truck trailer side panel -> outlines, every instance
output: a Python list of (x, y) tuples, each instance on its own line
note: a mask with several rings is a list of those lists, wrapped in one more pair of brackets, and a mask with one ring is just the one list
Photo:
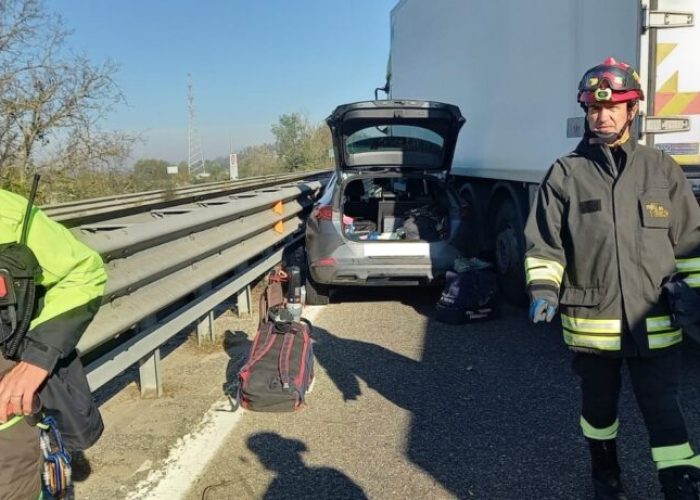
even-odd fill
[(640, 57), (641, 5), (636, 0), (488, 0), (402, 0), (391, 12), (391, 97), (435, 100), (457, 104), (467, 120), (455, 154), (453, 174), (494, 179), (539, 182), (553, 160), (574, 148), (579, 138), (567, 138), (567, 120), (584, 115), (575, 101), (578, 81), (584, 70), (600, 62), (609, 55), (637, 65)]

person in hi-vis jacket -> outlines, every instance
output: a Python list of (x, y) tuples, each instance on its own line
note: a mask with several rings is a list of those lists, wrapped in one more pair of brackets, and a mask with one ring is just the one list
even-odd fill
[[(80, 337), (100, 306), (107, 276), (100, 255), (76, 239), (65, 227), (51, 220), (38, 208), (34, 207), (28, 220), (27, 245), (37, 259), (41, 273), (35, 281), (39, 291), (41, 308), (33, 319), (16, 358), (10, 360), (0, 355), (0, 500), (33, 500), (42, 497), (41, 469), (43, 460), (39, 445), (39, 429), (30, 423), (32, 419), (27, 417), (41, 409), (37, 394), (52, 374), (76, 355), (75, 348)], [(0, 189), (0, 245), (20, 241), (24, 216), (27, 206), (26, 198)], [(75, 405), (76, 401), (67, 401), (66, 405)]]
[(582, 397), (580, 425), (590, 447), (595, 498), (627, 499), (620, 477), (615, 440), (618, 430), (618, 403), (623, 359), (628, 366), (634, 392), (649, 433), (651, 451), (666, 498), (699, 498), (700, 458), (691, 447), (678, 398), (683, 332), (675, 326), (661, 288), (664, 281), (679, 271), (690, 286), (700, 287), (700, 209), (681, 167), (665, 152), (638, 144), (629, 131), (643, 95), (637, 73), (628, 65), (611, 58), (585, 72), (580, 82), (577, 99), (586, 113), (586, 134), (573, 152), (556, 160), (541, 183), (525, 228), (526, 246), (525, 270), (531, 303), (529, 313), (532, 322), (550, 321), (559, 309), (565, 342), (573, 352), (573, 368), (580, 378)]

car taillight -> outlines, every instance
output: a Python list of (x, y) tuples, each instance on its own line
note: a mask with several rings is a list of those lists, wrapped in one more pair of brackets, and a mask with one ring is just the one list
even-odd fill
[(334, 258), (330, 257), (326, 257), (324, 258), (320, 258), (312, 264), (316, 267), (320, 267), (333, 266), (336, 264), (336, 260)]
[(314, 214), (317, 220), (332, 220), (332, 207), (329, 205), (323, 205), (317, 207)]

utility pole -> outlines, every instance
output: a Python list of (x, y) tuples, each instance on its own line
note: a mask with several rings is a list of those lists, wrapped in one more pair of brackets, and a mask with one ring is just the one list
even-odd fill
[(191, 74), (188, 74), (188, 112), (189, 116), (188, 127), (188, 169), (190, 177), (206, 177), (207, 175), (205, 168), (201, 143), (201, 139), (198, 129)]

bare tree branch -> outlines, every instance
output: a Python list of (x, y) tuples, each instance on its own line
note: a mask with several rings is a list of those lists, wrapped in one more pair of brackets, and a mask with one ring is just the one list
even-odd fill
[(47, 150), (66, 153), (79, 149), (83, 160), (89, 163), (94, 160), (88, 156), (94, 154), (123, 156), (121, 148), (104, 148), (103, 136), (97, 126), (116, 105), (126, 102), (124, 96), (113, 78), (119, 68), (111, 60), (95, 66), (86, 56), (72, 54), (66, 44), (69, 33), (59, 16), (49, 13), (40, 0), (0, 0), (0, 169), (15, 168), (23, 172), (36, 168), (41, 161), (36, 155)]

